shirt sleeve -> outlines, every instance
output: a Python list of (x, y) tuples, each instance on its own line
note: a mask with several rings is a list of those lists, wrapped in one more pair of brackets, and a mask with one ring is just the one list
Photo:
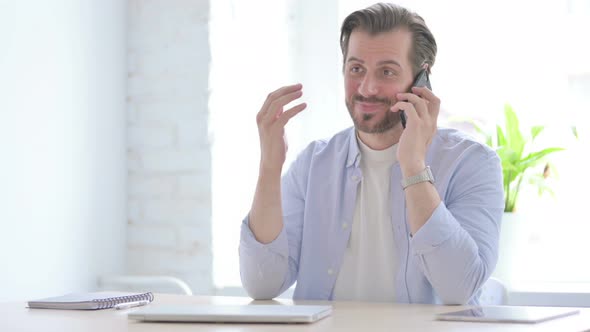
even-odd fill
[(416, 233), (411, 240), (411, 254), (417, 255), (424, 274), (443, 303), (448, 304), (464, 304), (469, 302), (493, 271), (498, 258), (498, 247), (500, 223), (503, 211), (503, 197), (502, 174), (500, 160), (494, 152), (490, 151), (484, 157), (472, 158), (463, 161), (463, 165), (457, 167), (447, 196), (434, 211), (430, 218)]
[(272, 299), (280, 294), (287, 273), (288, 243), (285, 227), (284, 226), (276, 239), (267, 244), (263, 244), (257, 241), (249, 226), (249, 216), (242, 221), (239, 251), (240, 265), (240, 274), (243, 286), (251, 297), (255, 299)]

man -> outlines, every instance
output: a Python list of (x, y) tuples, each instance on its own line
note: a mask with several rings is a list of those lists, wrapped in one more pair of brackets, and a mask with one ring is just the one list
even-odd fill
[[(294, 299), (347, 300), (458, 304), (477, 303), (478, 290), (491, 274), (497, 261), (499, 228), (503, 207), (502, 175), (499, 159), (493, 151), (454, 130), (437, 128), (440, 101), (430, 89), (411, 87), (414, 78), (421, 69), (430, 70), (435, 62), (436, 46), (434, 38), (421, 17), (393, 4), (377, 4), (351, 14), (343, 22), (341, 33), (346, 104), (355, 127), (344, 130), (326, 141), (314, 141), (300, 155), (282, 178), (281, 174), (287, 148), (283, 129), (288, 120), (306, 108), (304, 102), (285, 111), (284, 106), (302, 96), (301, 84), (283, 87), (269, 94), (257, 117), (261, 146), (261, 158), (258, 183), (249, 216), (243, 221), (240, 248), (241, 282), (254, 299), (269, 299), (279, 295), (296, 282)], [(405, 112), (407, 124), (405, 130), (400, 121), (400, 110)]]

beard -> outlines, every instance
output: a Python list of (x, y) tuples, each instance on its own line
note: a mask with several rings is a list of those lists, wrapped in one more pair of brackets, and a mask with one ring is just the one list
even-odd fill
[[(367, 98), (360, 95), (353, 95), (350, 101), (346, 100), (346, 105), (355, 127), (359, 131), (371, 134), (380, 134), (389, 131), (401, 122), (399, 114), (389, 111), (389, 108), (396, 102), (387, 98), (371, 97)], [(381, 103), (385, 111), (383, 119), (373, 124), (370, 123), (372, 119), (379, 115), (379, 112), (368, 114), (359, 114), (355, 118), (354, 105), (356, 101), (360, 102)]]

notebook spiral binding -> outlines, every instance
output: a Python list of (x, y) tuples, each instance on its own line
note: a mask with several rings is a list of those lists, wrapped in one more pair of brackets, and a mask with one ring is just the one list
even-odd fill
[(150, 292), (147, 293), (129, 296), (114, 297), (103, 299), (96, 299), (91, 302), (98, 303), (99, 307), (96, 309), (102, 309), (111, 308), (118, 304), (123, 303), (141, 301), (146, 300), (152, 302), (154, 298), (153, 294)]

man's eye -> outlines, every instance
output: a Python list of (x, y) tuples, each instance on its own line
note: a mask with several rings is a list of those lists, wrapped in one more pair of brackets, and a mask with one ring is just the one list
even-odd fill
[(354, 66), (350, 68), (350, 72), (353, 73), (358, 73), (362, 71), (362, 69), (361, 68), (357, 66)]
[(394, 76), (395, 74), (395, 72), (391, 70), (387, 69), (386, 68), (383, 72), (384, 76)]

